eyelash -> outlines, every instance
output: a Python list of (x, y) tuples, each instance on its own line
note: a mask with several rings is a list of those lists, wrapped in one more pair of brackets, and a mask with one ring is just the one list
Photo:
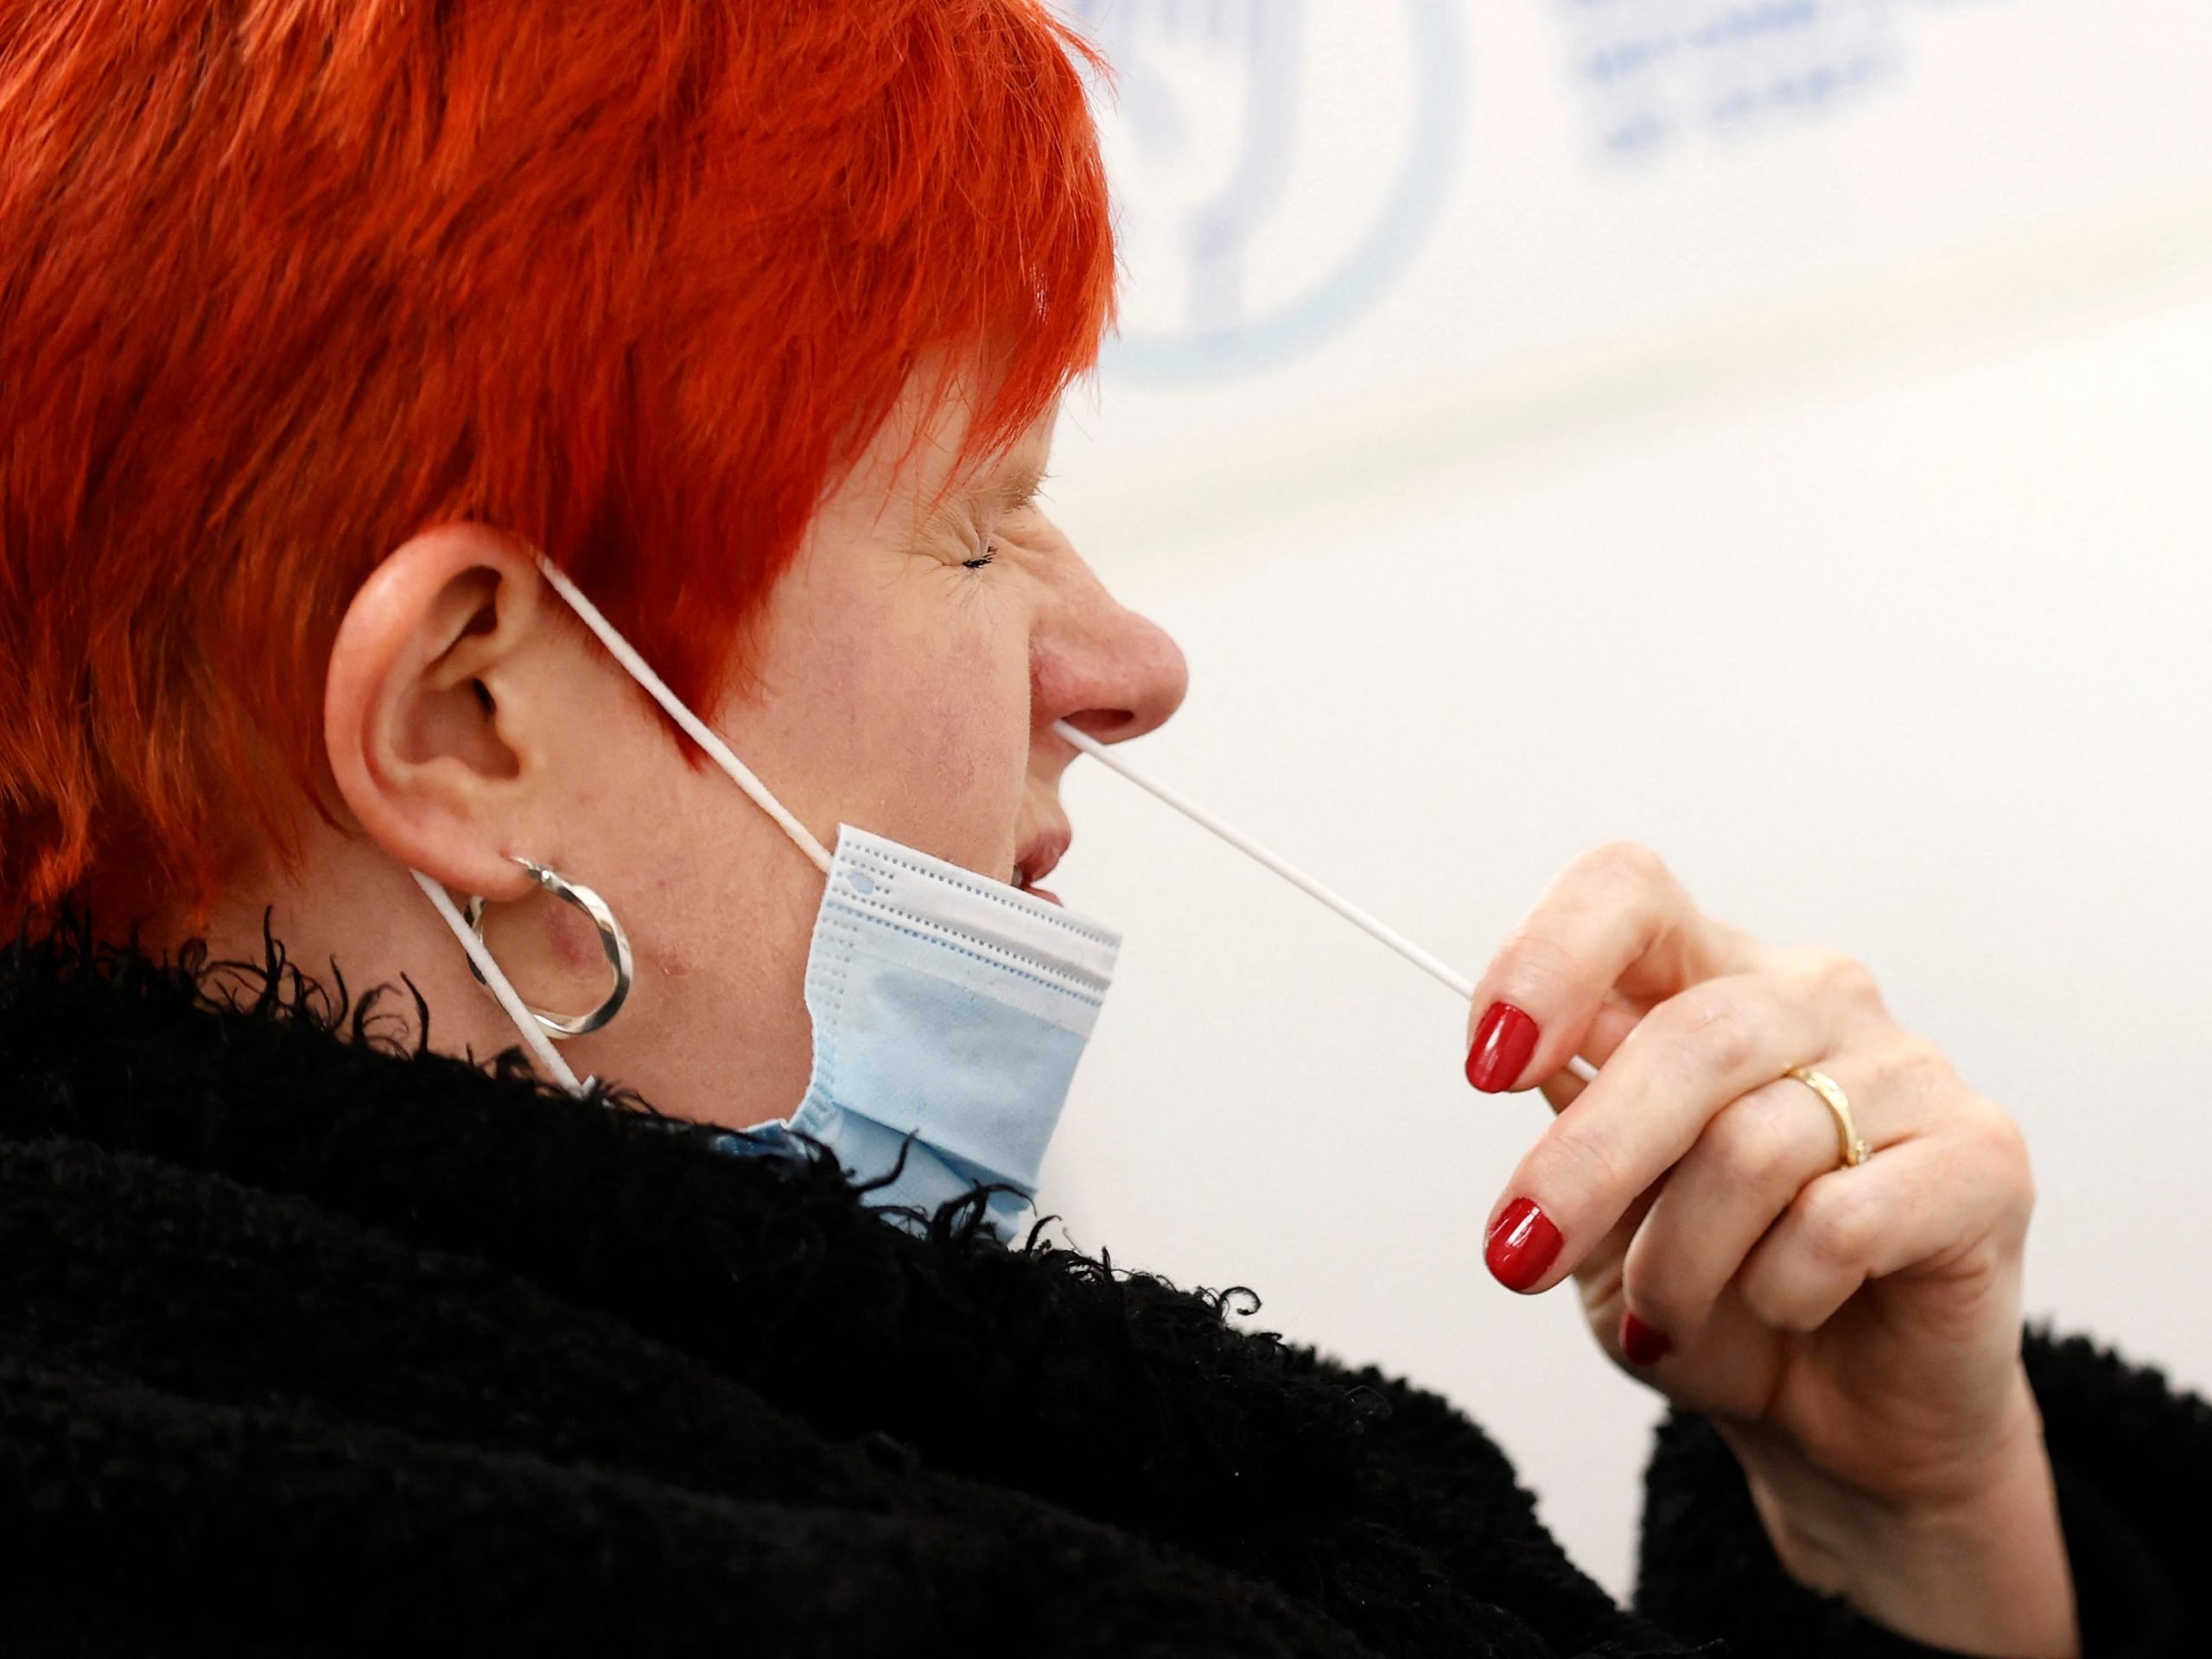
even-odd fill
[[(963, 568), (970, 570), (979, 569), (994, 563), (996, 556), (995, 545), (987, 545), (987, 550), (978, 557), (963, 561)], [(1039, 491), (1033, 487), (1029, 493), (1008, 509), (1008, 512), (1020, 512), (1036, 504)]]

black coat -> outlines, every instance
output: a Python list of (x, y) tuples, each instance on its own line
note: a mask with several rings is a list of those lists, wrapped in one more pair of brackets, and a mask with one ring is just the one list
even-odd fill
[[(1727, 1452), (1694, 1418), (1668, 1426), (1653, 1465), (1639, 1611), (1621, 1609), (1567, 1561), (1492, 1442), (1436, 1396), (1249, 1330), (1240, 1293), (1209, 1296), (1046, 1246), (1006, 1249), (948, 1213), (917, 1238), (866, 1212), (834, 1169), (727, 1157), (691, 1130), (421, 1052), (378, 1015), (282, 969), (208, 975), (49, 941), (0, 955), (0, 1653), (491, 1652), (835, 1654), (1657, 1656), (1700, 1652), (1866, 1655), (1913, 1652), (1778, 1573)], [(2081, 1344), (2031, 1344), (2093, 1652), (2212, 1652), (2204, 1504), (2212, 1433), (2209, 1408)], [(218, 982), (245, 1000), (235, 1012), (207, 1005)]]

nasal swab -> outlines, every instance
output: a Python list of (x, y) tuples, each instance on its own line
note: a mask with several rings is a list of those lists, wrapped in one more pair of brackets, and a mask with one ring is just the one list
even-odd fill
[[(1395, 929), (1241, 832), (1181, 793), (1135, 769), (1108, 747), (1063, 721), (1055, 724), (1055, 732), (1076, 747), (1239, 850), (1440, 981), (1465, 1001), (1471, 1001), (1476, 991), (1475, 982)], [(1597, 1070), (1579, 1056), (1569, 1059), (1567, 1069), (1585, 1084), (1595, 1078)]]

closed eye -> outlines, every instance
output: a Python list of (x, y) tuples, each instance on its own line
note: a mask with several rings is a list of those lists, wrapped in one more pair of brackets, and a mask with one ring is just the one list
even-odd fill
[[(1011, 517), (1036, 507), (1046, 474), (1040, 470), (1026, 480), (1018, 495), (999, 509), (999, 517)], [(971, 570), (979, 569), (995, 562), (997, 551), (995, 544), (987, 544), (986, 550), (979, 556), (962, 562), (962, 568)]]

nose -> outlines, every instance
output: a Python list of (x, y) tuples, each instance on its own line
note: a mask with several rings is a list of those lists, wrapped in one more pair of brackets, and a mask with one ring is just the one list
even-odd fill
[(1087, 570), (1033, 639), (1032, 658), (1033, 724), (1039, 732), (1064, 719), (1101, 742), (1119, 742), (1146, 734), (1166, 722), (1181, 704), (1188, 689), (1188, 670), (1183, 652), (1164, 628), (1119, 603)]

